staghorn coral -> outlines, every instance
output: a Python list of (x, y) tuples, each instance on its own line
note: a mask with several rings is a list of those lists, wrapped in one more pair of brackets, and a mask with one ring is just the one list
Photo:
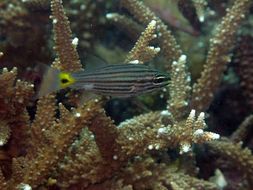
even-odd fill
[(124, 31), (128, 31), (126, 33), (130, 38), (135, 40), (138, 39), (139, 35), (143, 29), (143, 27), (135, 21), (125, 15), (123, 15), (116, 13), (109, 13), (105, 15), (107, 19), (108, 20), (119, 28)]
[(22, 0), (22, 1), (29, 9), (36, 10), (47, 10), (49, 9), (49, 5), (50, 1), (46, 0)]
[(187, 110), (188, 104), (189, 94), (191, 90), (190, 83), (191, 79), (189, 73), (187, 73), (186, 66), (187, 57), (183, 54), (179, 59), (178, 61), (174, 61), (172, 64), (171, 75), (171, 83), (169, 84), (170, 94), (170, 100), (167, 101), (168, 105), (168, 109), (172, 114), (175, 119), (181, 119), (179, 118), (186, 115), (182, 112), (186, 112), (190, 110)]
[(135, 45), (129, 53), (125, 61), (126, 63), (131, 62), (137, 60), (141, 63), (147, 62), (156, 56), (156, 55), (160, 50), (160, 48), (155, 48), (152, 46), (148, 46), (149, 42), (156, 38), (155, 29), (156, 31), (156, 21), (154, 20), (152, 20), (148, 25), (144, 32), (142, 33), (140, 37), (137, 41)]
[(192, 0), (193, 3), (196, 9), (196, 12), (198, 16), (200, 22), (204, 22), (205, 18), (205, 10), (207, 6), (207, 1), (205, 0)]
[(230, 138), (233, 142), (241, 142), (245, 141), (245, 140), (252, 129), (251, 130), (253, 123), (253, 115), (249, 115), (249, 116), (245, 118), (245, 119), (239, 126), (236, 131), (234, 131)]
[(79, 39), (73, 39), (72, 41), (71, 36), (72, 32), (70, 28), (68, 19), (64, 13), (62, 5), (56, 1), (56, 2), (52, 1), (51, 5), (52, 15), (51, 19), (53, 20), (54, 31), (55, 35), (55, 40), (56, 44), (55, 45), (55, 49), (58, 54), (60, 62), (60, 66), (58, 66), (59, 69), (65, 71), (77, 71), (81, 69), (81, 65), (80, 63), (78, 54), (76, 50), (75, 51), (78, 41), (77, 42), (75, 41)]
[(178, 60), (178, 59), (182, 53), (182, 52), (174, 37), (171, 33), (172, 32), (168, 30), (166, 25), (162, 22), (162, 20), (157, 17), (150, 9), (143, 4), (143, 2), (136, 0), (124, 0), (126, 1), (121, 1), (122, 6), (129, 10), (138, 21), (146, 25), (152, 20), (155, 20), (157, 23), (157, 29), (159, 34), (160, 32), (160, 35), (158, 35), (158, 39), (160, 44), (161, 50), (165, 53), (163, 53), (165, 57), (169, 60)]
[[(135, 158), (134, 163), (129, 165), (125, 168), (123, 168), (121, 173), (119, 176), (112, 179), (108, 183), (108, 181), (102, 184), (96, 185), (94, 189), (110, 189), (114, 190), (119, 189), (159, 189), (163, 190), (170, 189), (187, 189), (191, 188), (196, 189), (201, 189), (214, 190), (216, 189), (215, 185), (209, 182), (203, 180), (199, 180), (193, 177), (187, 175), (180, 171), (177, 167), (173, 165), (169, 167), (165, 164), (157, 164), (154, 159), (145, 157), (143, 158)], [(127, 181), (127, 184), (133, 184), (131, 185), (124, 185), (123, 181)], [(184, 179), (183, 183), (181, 179)]]
[(0, 145), (2, 146), (7, 143), (10, 136), (10, 128), (6, 122), (2, 121), (1, 120), (0, 127), (1, 135), (0, 133), (1, 137), (0, 135)]
[(234, 61), (236, 65), (239, 76), (241, 81), (241, 85), (243, 92), (244, 97), (247, 99), (247, 104), (251, 107), (251, 111), (253, 107), (252, 96), (253, 89), (252, 84), (253, 83), (252, 78), (252, 69), (253, 55), (252, 48), (253, 38), (250, 36), (242, 36), (239, 41), (238, 43), (239, 43), (235, 51), (235, 59)]
[(202, 110), (209, 105), (214, 95), (214, 92), (218, 85), (220, 80), (221, 80), (222, 72), (224, 72), (226, 65), (230, 60), (230, 56), (228, 54), (232, 47), (234, 42), (235, 35), (239, 25), (245, 17), (245, 14), (251, 5), (251, 1), (246, 0), (244, 1), (235, 1), (233, 6), (229, 9), (227, 13), (222, 20), (219, 26), (217, 26), (215, 35), (210, 41), (210, 45), (204, 70), (201, 74), (201, 76), (198, 81), (193, 88), (193, 93), (192, 106), (199, 110)]
[(0, 111), (1, 115), (0, 119), (1, 123), (1, 139), (2, 143), (1, 148), (1, 157), (0, 161), (1, 165), (1, 173), (6, 176), (8, 176), (10, 167), (11, 158), (23, 155), (25, 150), (28, 146), (27, 139), (29, 135), (29, 118), (26, 108), (33, 94), (33, 85), (23, 82), (19, 80), (15, 81), (15, 77), (17, 76), (17, 69), (15, 68), (9, 71), (5, 67), (0, 75), (0, 85), (1, 89), (0, 98)]
[[(253, 156), (251, 152), (252, 151), (247, 148), (243, 148), (241, 147), (241, 143), (234, 143), (227, 141), (221, 141), (213, 143), (208, 143), (208, 147), (212, 150), (210, 151), (215, 153), (219, 155), (224, 159), (229, 159), (227, 164), (221, 164), (222, 162), (217, 164), (217, 167), (224, 167), (223, 170), (225, 172), (230, 169), (236, 166), (236, 168), (241, 175), (243, 175), (243, 179), (241, 176), (242, 181), (238, 183), (235, 187), (231, 187), (234, 189), (249, 189), (252, 187), (252, 183), (253, 161)], [(229, 169), (227, 165), (231, 165)]]
[[(45, 63), (50, 62), (50, 53), (49, 49), (47, 45), (47, 40), (49, 37), (45, 27), (49, 25), (48, 11), (40, 12), (33, 11), (26, 6), (24, 2), (16, 0), (6, 1), (5, 0), (0, 2), (0, 20), (1, 18), (0, 27), (1, 27), (0, 34), (1, 41), (0, 48), (5, 53), (2, 59), (1, 65), (10, 68), (14, 66), (18, 68), (20, 72), (28, 67), (40, 62)], [(15, 58), (11, 55), (15, 53)], [(33, 13), (33, 16), (30, 15)]]
[[(42, 97), (36, 102), (36, 113), (33, 119), (29, 119), (26, 109), (33, 93), (33, 86), (18, 79), (16, 69), (9, 71), (4, 68), (0, 78), (0, 122), (11, 129), (11, 136), (5, 139), (6, 143), (1, 149), (0, 156), (0, 189), (119, 189), (218, 189), (218, 183), (210, 182), (198, 175), (198, 171), (193, 154), (195, 144), (201, 144), (211, 140), (207, 145), (216, 154), (221, 154), (226, 158), (230, 157), (230, 163), (238, 163), (244, 184), (241, 185), (246, 189), (252, 188), (252, 154), (247, 148), (242, 150), (239, 144), (235, 145), (229, 142), (217, 141), (211, 141), (219, 138), (219, 134), (203, 131), (207, 126), (204, 112), (210, 104), (211, 96), (206, 103), (201, 100), (209, 93), (215, 94), (220, 80), (211, 80), (216, 77), (221, 78), (223, 69), (218, 68), (218, 72), (213, 72), (217, 64), (207, 64), (222, 57), (226, 57), (230, 46), (219, 52), (220, 45), (211, 44), (206, 66), (200, 79), (193, 86), (187, 66), (188, 59), (177, 44), (175, 38), (159, 18), (140, 1), (132, 0), (126, 0), (121, 3), (130, 11), (138, 21), (148, 27), (140, 37), (130, 55), (137, 52), (139, 56), (132, 56), (141, 63), (147, 52), (146, 48), (157, 32), (157, 41), (165, 58), (169, 60), (174, 60), (171, 65), (167, 62), (171, 76), (171, 82), (167, 89), (169, 96), (166, 100), (166, 110), (152, 111), (115, 124), (105, 111), (103, 107), (106, 100), (102, 98), (93, 99), (85, 102), (81, 101), (71, 108), (61, 102), (61, 98), (57, 97), (55, 93)], [(52, 19), (56, 52), (57, 56), (51, 66), (56, 67), (64, 71), (77, 71), (82, 69), (81, 61), (77, 52), (78, 39), (73, 36), (68, 19), (63, 8), (61, 0), (51, 0)], [(250, 5), (249, 1), (236, 1), (224, 18), (220, 27), (226, 26), (222, 34), (226, 35), (219, 43), (232, 44), (235, 32), (241, 21), (241, 17), (229, 19), (233, 15), (237, 16), (246, 13)], [(208, 80), (214, 83), (215, 88), (205, 88), (201, 82)], [(219, 34), (215, 34), (212, 41), (220, 38)], [(227, 62), (222, 60), (223, 68)], [(186, 159), (187, 163), (179, 162)], [(236, 18), (236, 25), (232, 24)], [(175, 151), (170, 153), (167, 149)], [(148, 61), (154, 56), (148, 57)], [(64, 97), (68, 103), (68, 97)], [(187, 158), (190, 153), (191, 159)], [(226, 179), (230, 177), (225, 175)]]
[(66, 2), (65, 7), (68, 6), (67, 13), (68, 16), (71, 21), (70, 25), (74, 32), (74, 36), (78, 36), (79, 42), (79, 51), (86, 55), (89, 53), (87, 52), (92, 52), (94, 45), (99, 34), (97, 31), (104, 22), (103, 8), (107, 2), (99, 1), (85, 0), (87, 1), (70, 1)]
[(178, 2), (179, 11), (180, 10), (186, 19), (188, 19), (191, 24), (195, 30), (199, 31), (201, 27), (200, 19), (198, 17), (197, 12), (199, 11), (196, 11), (195, 3), (192, 3), (194, 2), (190, 0), (186, 1), (180, 0)]

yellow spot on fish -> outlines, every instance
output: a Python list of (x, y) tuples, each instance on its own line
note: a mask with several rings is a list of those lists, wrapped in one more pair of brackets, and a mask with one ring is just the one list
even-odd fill
[(66, 88), (68, 87), (75, 82), (75, 80), (71, 75), (70, 73), (63, 73), (65, 72), (59, 74), (60, 84), (60, 88), (63, 89), (61, 88)]

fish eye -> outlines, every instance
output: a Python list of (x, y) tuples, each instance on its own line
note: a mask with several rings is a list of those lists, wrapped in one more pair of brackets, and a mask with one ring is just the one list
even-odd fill
[(61, 83), (65, 84), (69, 82), (69, 80), (67, 79), (61, 79)]
[(156, 84), (162, 83), (162, 82), (166, 81), (166, 77), (162, 76), (158, 75), (160, 76), (157, 76), (155, 77), (153, 82)]

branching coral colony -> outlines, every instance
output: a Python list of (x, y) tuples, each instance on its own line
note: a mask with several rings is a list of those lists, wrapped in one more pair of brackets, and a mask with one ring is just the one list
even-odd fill
[[(129, 11), (139, 23), (132, 22), (125, 22), (124, 16), (114, 13), (107, 14), (107, 18), (123, 25), (131, 23), (140, 29), (141, 24), (147, 26), (130, 52), (125, 61), (140, 64), (150, 60), (161, 52), (171, 65), (167, 67), (171, 75), (171, 81), (168, 89), (170, 97), (167, 101), (167, 110), (146, 113), (125, 121), (116, 126), (106, 114), (103, 108), (103, 99), (90, 100), (69, 110), (61, 103), (57, 103), (56, 95), (53, 93), (39, 99), (35, 118), (31, 123), (26, 108), (33, 94), (33, 85), (16, 79), (17, 75), (17, 68), (9, 70), (4, 68), (0, 76), (0, 148), (0, 189), (113, 189), (117, 190), (146, 189), (220, 189), (232, 181), (220, 172), (217, 180), (198, 179), (198, 170), (192, 148), (192, 144), (201, 144), (207, 142), (211, 152), (221, 156), (219, 164), (223, 163), (222, 157), (226, 158), (227, 165), (236, 165), (241, 173), (241, 180), (236, 187), (243, 189), (252, 189), (253, 163), (253, 157), (249, 149), (240, 147), (252, 122), (252, 116), (247, 117), (230, 139), (219, 140), (219, 134), (203, 131), (207, 126), (205, 122), (205, 112), (212, 100), (221, 79), (226, 65), (230, 60), (228, 54), (234, 42), (235, 34), (251, 4), (251, 0), (235, 0), (218, 26), (214, 35), (211, 39), (205, 66), (201, 76), (195, 84), (191, 86), (191, 78), (186, 65), (187, 59), (168, 27), (147, 7), (139, 0), (122, 0), (121, 5)], [(78, 39), (73, 39), (68, 19), (64, 11), (61, 0), (51, 0), (52, 19), (56, 52), (57, 56), (52, 66), (65, 71), (77, 71), (82, 69), (78, 54), (76, 50)], [(207, 6), (206, 1), (192, 1), (198, 10), (197, 14), (201, 22), (203, 22), (203, 9)], [(46, 1), (24, 1), (34, 7), (46, 5)], [(166, 151), (169, 148), (179, 153), (177, 159), (172, 159)], [(148, 46), (151, 40), (157, 40), (159, 47)], [(223, 166), (216, 165), (217, 169)], [(200, 6), (202, 2), (206, 6)], [(117, 20), (118, 16), (122, 21)], [(0, 54), (4, 55), (7, 51)]]

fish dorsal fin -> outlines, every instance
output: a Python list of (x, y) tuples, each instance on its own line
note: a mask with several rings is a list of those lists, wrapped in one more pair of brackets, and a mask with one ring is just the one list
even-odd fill
[(100, 57), (96, 55), (90, 54), (92, 55), (88, 55), (85, 59), (85, 71), (89, 72), (92, 71), (97, 70), (95, 69), (99, 68), (109, 65), (105, 60)]

